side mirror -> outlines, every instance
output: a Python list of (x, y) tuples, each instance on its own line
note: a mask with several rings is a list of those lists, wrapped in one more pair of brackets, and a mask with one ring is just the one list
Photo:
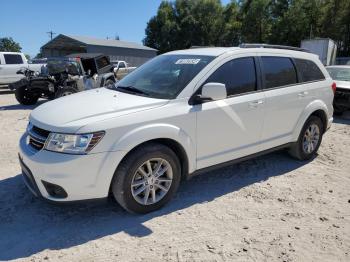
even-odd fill
[(202, 88), (202, 93), (194, 97), (193, 104), (201, 104), (205, 102), (221, 100), (227, 98), (227, 92), (225, 84), (212, 82), (205, 84)]

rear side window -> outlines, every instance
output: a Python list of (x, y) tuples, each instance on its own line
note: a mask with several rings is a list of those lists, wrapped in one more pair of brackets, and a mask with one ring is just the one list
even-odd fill
[(325, 78), (323, 74), (319, 68), (313, 61), (302, 59), (295, 59), (295, 63), (298, 70), (300, 74), (302, 82), (316, 81), (320, 80), (324, 80)]
[(21, 55), (13, 54), (4, 54), (5, 63), (8, 64), (23, 64), (23, 61)]
[(276, 87), (285, 86), (297, 83), (297, 75), (293, 63), (290, 58), (284, 57), (262, 57), (262, 64), (265, 77), (265, 88), (272, 88)]
[(206, 83), (211, 82), (216, 82), (225, 84), (227, 89), (227, 95), (230, 96), (250, 92), (256, 90), (256, 74), (254, 58), (252, 57), (246, 57), (244, 58), (239, 58), (232, 60), (228, 62), (223, 65), (218, 69), (207, 79)]

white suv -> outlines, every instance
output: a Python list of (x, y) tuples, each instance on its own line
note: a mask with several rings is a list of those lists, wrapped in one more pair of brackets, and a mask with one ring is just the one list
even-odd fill
[(111, 192), (120, 205), (131, 212), (144, 213), (158, 209), (171, 199), (178, 188), (181, 178), (186, 178), (210, 168), (225, 165), (276, 149), (288, 148), (291, 155), (301, 160), (311, 159), (316, 154), (324, 133), (332, 123), (334, 87), (332, 80), (317, 56), (306, 52), (264, 47), (266, 48), (207, 48), (176, 51), (159, 56), (140, 67), (113, 86), (84, 92), (61, 98), (41, 105), (31, 113), (27, 130), (21, 139), (19, 156), (25, 183), (35, 195), (54, 201), (72, 201), (107, 197)]

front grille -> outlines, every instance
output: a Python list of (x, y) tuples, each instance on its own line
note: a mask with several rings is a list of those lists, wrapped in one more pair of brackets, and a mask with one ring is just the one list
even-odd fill
[(28, 129), (29, 141), (29, 145), (33, 147), (33, 148), (37, 150), (41, 150), (44, 147), (45, 143), (46, 140), (50, 132), (46, 130), (39, 128), (35, 126), (30, 126), (32, 127)]

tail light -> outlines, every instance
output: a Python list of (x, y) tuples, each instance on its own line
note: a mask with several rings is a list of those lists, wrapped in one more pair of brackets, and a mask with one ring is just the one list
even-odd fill
[(336, 84), (337, 83), (333, 82), (331, 88), (332, 86), (333, 93), (337, 92), (336, 91)]

